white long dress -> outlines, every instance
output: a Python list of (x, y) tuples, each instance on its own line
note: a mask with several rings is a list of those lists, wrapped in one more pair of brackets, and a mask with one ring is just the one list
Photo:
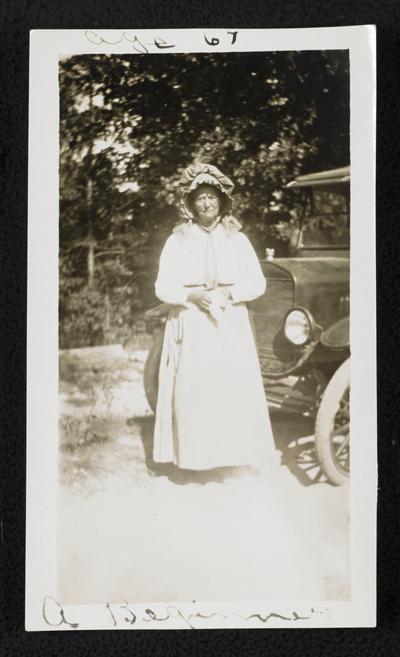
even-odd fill
[[(171, 305), (166, 323), (159, 375), (159, 389), (156, 414), (153, 457), (156, 462), (172, 462), (181, 468), (201, 470), (224, 466), (255, 464), (262, 459), (275, 459), (275, 448), (259, 363), (246, 303), (265, 293), (266, 282), (256, 255), (247, 237), (237, 230), (232, 232), (220, 223), (209, 233), (195, 224), (185, 224), (184, 230), (174, 233), (168, 238), (161, 255), (158, 277), (155, 285), (157, 298)], [(215, 319), (186, 300), (192, 287), (205, 285), (207, 259), (211, 239), (217, 285), (230, 285), (232, 299)]]

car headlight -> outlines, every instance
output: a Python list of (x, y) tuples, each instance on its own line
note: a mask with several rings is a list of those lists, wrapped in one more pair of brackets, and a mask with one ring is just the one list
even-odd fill
[(297, 309), (292, 311), (287, 315), (284, 326), (284, 332), (287, 339), (295, 345), (303, 345), (309, 340), (312, 330), (311, 322), (307, 314), (303, 310)]

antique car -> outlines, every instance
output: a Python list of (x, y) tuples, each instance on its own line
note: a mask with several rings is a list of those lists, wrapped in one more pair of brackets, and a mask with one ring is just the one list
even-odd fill
[[(315, 448), (321, 470), (332, 484), (340, 485), (348, 481), (350, 469), (349, 416), (350, 361), (349, 326), (349, 257), (350, 235), (349, 225), (350, 179), (350, 166), (338, 169), (300, 176), (286, 186), (297, 195), (297, 211), (290, 240), (290, 257), (274, 258), (272, 250), (267, 248), (267, 257), (260, 262), (267, 281), (267, 289), (264, 295), (248, 305), (255, 336), (268, 403), (272, 407), (313, 417)], [(146, 312), (146, 321), (153, 330), (155, 339), (146, 363), (144, 375), (145, 390), (150, 404), (154, 410), (157, 397), (158, 372), (163, 331), (162, 322), (167, 308), (162, 304)]]

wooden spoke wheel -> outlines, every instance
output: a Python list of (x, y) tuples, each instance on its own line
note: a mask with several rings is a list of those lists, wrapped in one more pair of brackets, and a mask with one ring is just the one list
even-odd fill
[(350, 410), (349, 406), (350, 390), (350, 359), (347, 359), (337, 370), (329, 382), (324, 392), (317, 414), (315, 426), (315, 440), (318, 457), (323, 471), (330, 482), (335, 485), (343, 485), (348, 481), (350, 473)]

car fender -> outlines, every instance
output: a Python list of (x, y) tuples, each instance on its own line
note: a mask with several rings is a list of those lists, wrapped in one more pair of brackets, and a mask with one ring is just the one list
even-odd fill
[(349, 317), (344, 317), (323, 331), (320, 337), (320, 341), (322, 345), (328, 348), (335, 349), (348, 348), (350, 345)]

